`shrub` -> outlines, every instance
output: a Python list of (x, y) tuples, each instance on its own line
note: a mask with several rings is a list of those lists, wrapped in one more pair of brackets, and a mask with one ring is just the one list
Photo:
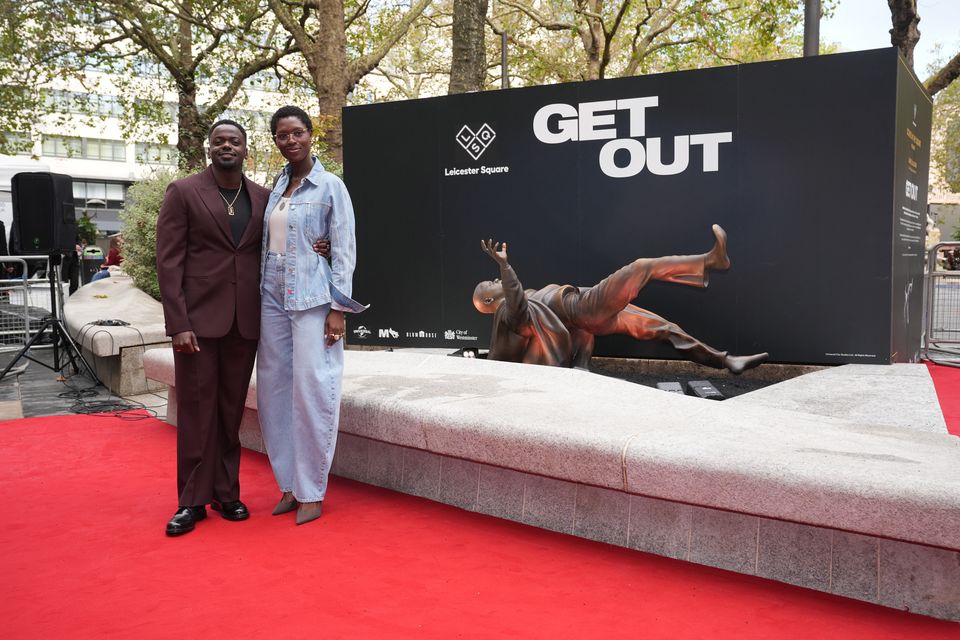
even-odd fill
[(96, 242), (98, 235), (98, 229), (95, 223), (84, 213), (77, 221), (77, 235), (80, 241), (86, 244), (93, 244)]
[(124, 225), (123, 236), (123, 269), (133, 279), (134, 285), (159, 301), (160, 295), (156, 269), (156, 223), (166, 188), (170, 182), (188, 174), (171, 169), (163, 169), (138, 182), (129, 188), (127, 205), (121, 215), (121, 219)]

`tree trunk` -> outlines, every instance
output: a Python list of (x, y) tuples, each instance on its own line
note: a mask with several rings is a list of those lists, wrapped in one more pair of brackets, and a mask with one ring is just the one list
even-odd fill
[[(378, 46), (365, 55), (349, 61), (346, 50), (345, 17), (343, 0), (299, 0), (300, 4), (286, 0), (268, 0), (268, 4), (287, 32), (294, 38), (304, 58), (318, 98), (320, 120), (314, 134), (323, 136), (329, 155), (342, 163), (342, 109), (345, 105), (347, 95), (358, 81), (371, 71), (408, 30), (415, 19), (424, 11), (430, 0), (417, 0), (401, 20), (394, 24)], [(323, 26), (312, 35), (307, 32), (303, 20), (292, 12), (292, 7), (308, 5), (315, 13), (316, 23)]]
[[(195, 77), (191, 74), (175, 78), (178, 94), (178, 136), (177, 147), (179, 154), (179, 166), (185, 170), (198, 171), (205, 167), (204, 140), (205, 131), (197, 132), (201, 125), (196, 99), (196, 86)], [(192, 24), (184, 18), (180, 18), (177, 40), (177, 56), (180, 68), (185, 70), (193, 68), (193, 40)], [(186, 13), (192, 12), (192, 1), (185, 0), (183, 7)]]
[(452, 57), (448, 94), (480, 91), (484, 89), (486, 72), (485, 21), (489, 0), (454, 0), (452, 31)]
[(200, 116), (196, 102), (196, 87), (192, 80), (184, 84), (178, 83), (178, 136), (177, 147), (179, 154), (179, 167), (192, 172), (201, 171), (206, 165), (206, 158), (204, 147), (208, 126)]
[(604, 41), (601, 19), (597, 18), (602, 8), (600, 0), (587, 0), (585, 4), (586, 12), (584, 18), (589, 30), (581, 34), (587, 56), (587, 75), (586, 80), (593, 80), (602, 79), (603, 69), (601, 63), (603, 53), (602, 49)]
[(345, 71), (347, 65), (344, 9), (342, 0), (320, 0), (316, 3), (317, 21), (325, 27), (316, 33), (315, 37), (302, 51), (317, 94), (320, 118), (315, 135), (324, 138), (330, 156), (342, 163), (342, 109), (345, 105), (347, 93)]
[(917, 0), (888, 0), (888, 5), (891, 13), (892, 27), (890, 31), (892, 44), (898, 48), (909, 66), (913, 68), (914, 60), (913, 51), (920, 37), (920, 32), (917, 27), (920, 20), (917, 10)]

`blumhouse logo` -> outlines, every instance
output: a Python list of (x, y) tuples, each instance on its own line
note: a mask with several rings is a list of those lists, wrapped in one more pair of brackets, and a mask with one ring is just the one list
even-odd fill
[(465, 125), (461, 128), (456, 137), (457, 141), (464, 150), (470, 155), (473, 160), (478, 160), (495, 139), (496, 133), (488, 124), (484, 123), (478, 131), (474, 132), (469, 126)]

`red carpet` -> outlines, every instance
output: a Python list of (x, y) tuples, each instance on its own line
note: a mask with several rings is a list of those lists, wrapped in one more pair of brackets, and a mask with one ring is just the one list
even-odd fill
[(948, 430), (953, 435), (960, 436), (960, 368), (936, 364), (928, 362), (927, 366), (934, 383), (940, 404)]
[(0, 598), (3, 638), (531, 638), (756, 639), (787, 638), (907, 640), (960, 638), (959, 625), (744, 576), (555, 534), (341, 479), (333, 480), (321, 520), (295, 528), (292, 515), (270, 517), (277, 495), (265, 456), (245, 452), (242, 468), (243, 497), (254, 514), (247, 522), (233, 523), (212, 515), (184, 538), (166, 539), (162, 529), (174, 509), (174, 429), (157, 421), (125, 422), (110, 418), (72, 416), (0, 422), (0, 498), (5, 506), (0, 531), (0, 576), (6, 595)]

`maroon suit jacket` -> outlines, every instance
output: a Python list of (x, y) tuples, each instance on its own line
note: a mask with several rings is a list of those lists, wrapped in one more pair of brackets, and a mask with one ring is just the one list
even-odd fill
[(243, 182), (251, 198), (252, 216), (239, 244), (235, 245), (222, 199), (210, 167), (203, 171), (171, 183), (167, 189), (157, 223), (157, 269), (167, 336), (191, 330), (200, 338), (218, 338), (228, 334), (236, 317), (240, 334), (246, 339), (259, 338), (260, 312), (259, 278), (261, 245), (264, 212), (270, 192), (244, 177)]

